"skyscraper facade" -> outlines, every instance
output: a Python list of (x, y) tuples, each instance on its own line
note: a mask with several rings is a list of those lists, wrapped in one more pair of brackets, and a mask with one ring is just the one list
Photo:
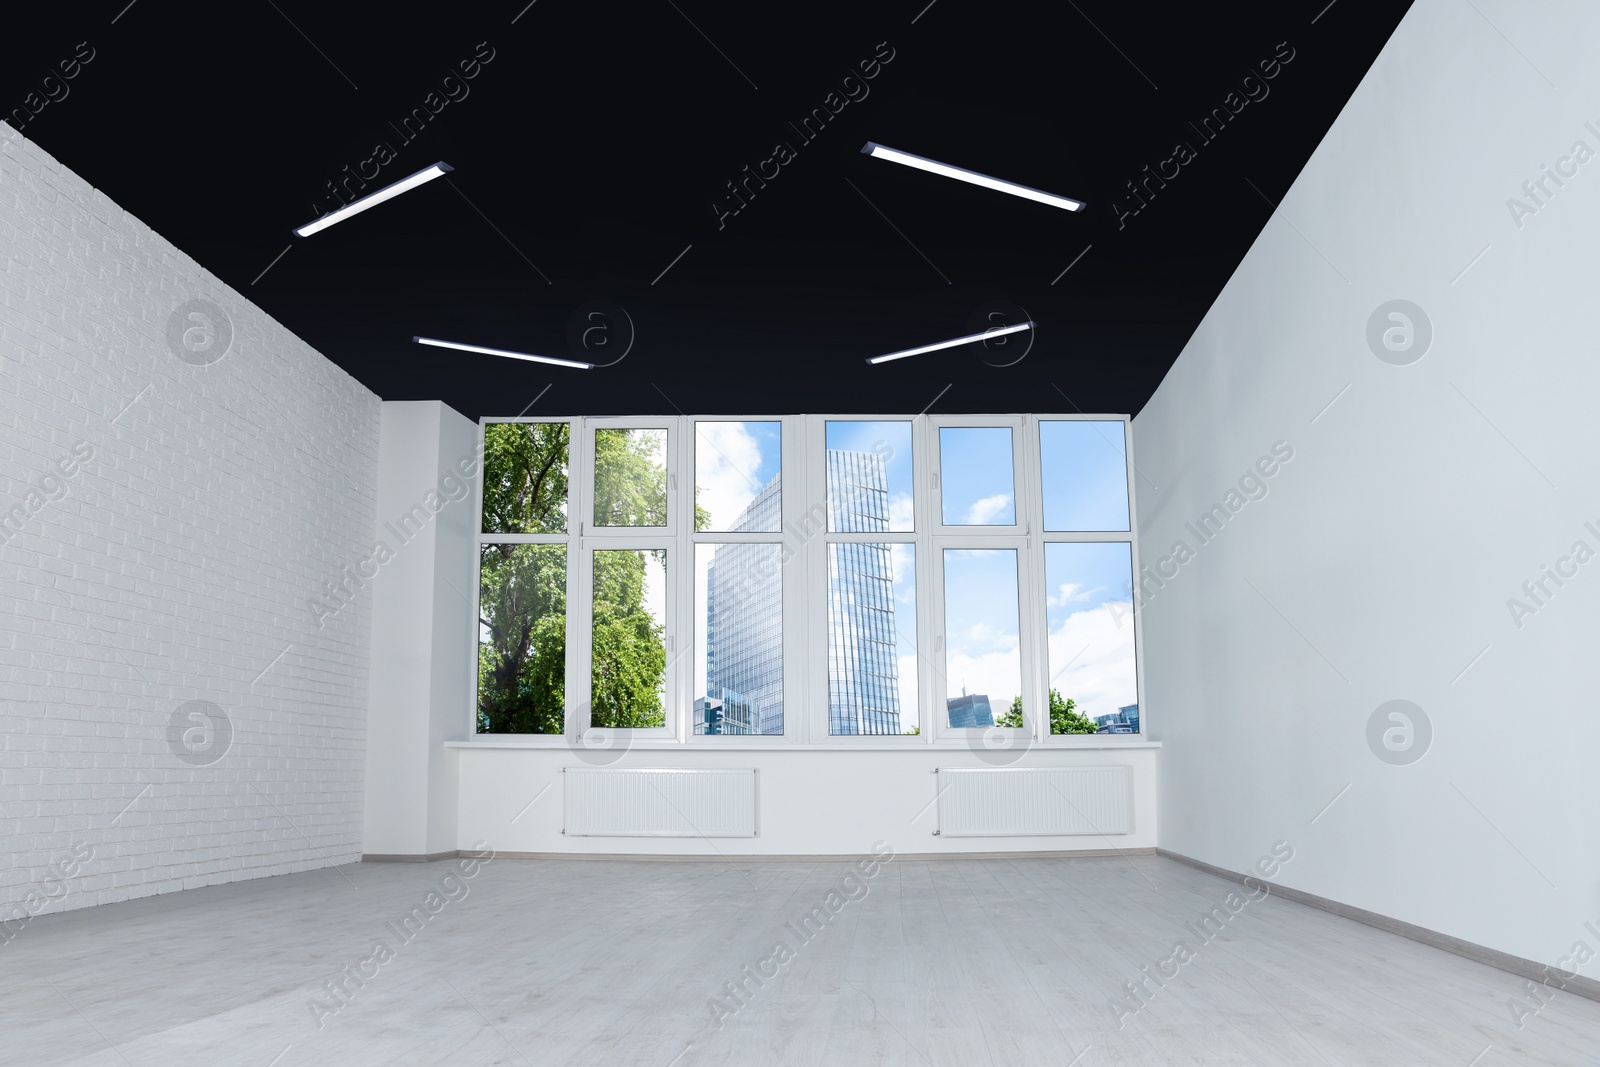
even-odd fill
[[(719, 544), (713, 551), (707, 575), (706, 687), (703, 702), (697, 702), (696, 733), (780, 734), (784, 733), (782, 629), (781, 546), (774, 543)], [(781, 530), (781, 472), (763, 487), (729, 527), (730, 532), (767, 532)], [(712, 704), (719, 705), (720, 716), (708, 715)]]
[[(745, 543), (717, 545), (707, 569), (705, 690), (694, 706), (696, 734), (783, 734), (781, 545)], [(830, 733), (838, 735), (901, 734), (892, 548), (886, 543), (836, 542), (829, 544), (828, 655)], [(887, 475), (883, 456), (866, 452), (828, 450), (827, 508), (832, 532), (883, 533), (890, 529)], [(781, 528), (781, 474), (765, 485), (729, 528), (730, 532), (771, 532)]]
[[(892, 548), (886, 543), (834, 542), (829, 545), (828, 634), (829, 730), (833, 735), (901, 734)], [(884, 533), (890, 530), (888, 482), (884, 457), (875, 453), (829, 449), (826, 455), (830, 530), (843, 533)]]

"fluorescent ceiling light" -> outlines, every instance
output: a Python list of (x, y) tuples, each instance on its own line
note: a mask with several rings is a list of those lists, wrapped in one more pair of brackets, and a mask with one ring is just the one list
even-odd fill
[(893, 360), (985, 340), (989, 338), (1007, 335), (1034, 328), (1034, 323), (1030, 321), (1025, 323), (992, 329), (983, 332), (910, 349), (873, 357), (866, 360), (869, 364), (878, 364)]
[(353, 202), (295, 230), (299, 237), (308, 237), (332, 225), (448, 173), (455, 169), (446, 163), (441, 161)]
[(415, 336), (413, 342), (420, 344), (553, 365), (577, 369), (593, 369), (596, 364), (510, 351)]
[(1072, 211), (1081, 211), (1085, 206), (1084, 202), (1061, 196), (928, 159), (868, 141), (861, 151), (866, 154), (986, 188)]

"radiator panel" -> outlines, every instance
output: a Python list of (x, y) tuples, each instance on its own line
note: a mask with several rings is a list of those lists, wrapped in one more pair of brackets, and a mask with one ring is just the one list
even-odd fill
[(1124, 765), (1070, 768), (938, 769), (937, 776), (938, 833), (942, 836), (1006, 836), (1117, 835), (1131, 833), (1131, 767)]
[(758, 835), (757, 772), (753, 769), (610, 769), (569, 767), (564, 770), (564, 834), (571, 836), (628, 837), (754, 837)]

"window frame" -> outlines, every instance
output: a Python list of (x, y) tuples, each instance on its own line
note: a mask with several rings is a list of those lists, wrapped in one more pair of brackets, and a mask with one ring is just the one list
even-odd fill
[[(808, 415), (807, 420), (807, 457), (816, 457), (807, 467), (807, 502), (819, 502), (827, 515), (827, 423), (832, 422), (907, 422), (911, 426), (913, 530), (858, 533), (829, 531), (825, 518), (821, 532), (809, 539), (806, 549), (808, 604), (815, 618), (809, 626), (805, 646), (808, 689), (813, 694), (806, 717), (808, 732), (818, 744), (843, 747), (924, 745), (933, 742), (925, 711), (934, 671), (924, 641), (931, 632), (927, 591), (930, 579), (924, 541), (933, 519), (927, 510), (930, 494), (917, 478), (920, 473), (925, 480), (930, 470), (925, 415), (911, 416), (904, 414)], [(916, 547), (914, 564), (918, 713), (919, 734), (832, 734), (829, 710), (831, 695), (828, 673), (829, 550), (832, 543), (907, 544)]]
[[(807, 648), (794, 637), (806, 632), (805, 599), (791, 594), (804, 573), (803, 539), (797, 536), (797, 521), (806, 509), (800, 506), (809, 496), (791, 483), (792, 472), (803, 468), (804, 415), (683, 415), (687, 445), (678, 460), (689, 491), (688, 521), (684, 541), (688, 553), (681, 581), (683, 609), (679, 630), (687, 636), (686, 655), (694, 656), (698, 607), (695, 556), (698, 546), (743, 543), (780, 545), (780, 563), (784, 725), (784, 734), (719, 735), (693, 734), (693, 705), (698, 679), (703, 679), (703, 664), (695, 664), (682, 671), (683, 685), (679, 701), (680, 737), (686, 742), (720, 749), (800, 742), (806, 733), (797, 710), (807, 706), (806, 682), (800, 675)], [(776, 531), (695, 531), (692, 524), (699, 422), (778, 422), (780, 434), (780, 528)]]
[[(1133, 449), (1131, 416), (1101, 415), (1080, 413), (1073, 415), (1044, 414), (1028, 416), (1029, 439), (1025, 447), (1037, 474), (1033, 476), (1039, 488), (1033, 521), (1038, 532), (1030, 549), (1041, 595), (1041, 607), (1032, 620), (1040, 654), (1038, 706), (1043, 710), (1038, 743), (1067, 746), (1093, 744), (1089, 739), (1102, 735), (1056, 735), (1049, 733), (1048, 698), (1050, 675), (1048, 616), (1046, 581), (1046, 545), (1053, 543), (1124, 543), (1130, 546), (1131, 587), (1128, 592), (1134, 648), (1134, 678), (1140, 717), (1140, 731), (1126, 736), (1149, 741), (1149, 721), (1144, 703), (1146, 698), (1141, 611), (1136, 593), (1141, 567), (1139, 550), (1136, 469)], [(1124, 477), (1127, 485), (1129, 518), (1126, 531), (1049, 531), (1045, 529), (1042, 492), (1043, 462), (1041, 423), (1058, 421), (1121, 422), (1123, 430)]]
[[(579, 537), (601, 540), (647, 537), (666, 540), (675, 537), (680, 525), (677, 453), (682, 452), (682, 420), (676, 417), (655, 418), (643, 417), (586, 417), (580, 420), (584, 427), (581, 444), (581, 458), (574, 456), (573, 463), (584, 471), (585, 475), (579, 487)], [(594, 522), (595, 484), (595, 437), (599, 430), (664, 429), (666, 440), (662, 459), (666, 494), (666, 523), (662, 526), (602, 526)]]
[[(576, 676), (572, 635), (573, 606), (579, 583), (575, 561), (577, 536), (574, 530), (574, 478), (578, 475), (573, 435), (578, 433), (583, 420), (578, 417), (519, 417), (508, 418), (480, 417), (477, 433), (478, 470), (472, 495), (475, 533), (472, 565), (473, 581), (469, 600), (473, 608), (469, 680), (469, 719), (472, 737), (488, 739), (562, 738), (573, 731), (574, 709), (572, 682)], [(566, 546), (565, 568), (567, 615), (564, 643), (563, 730), (561, 734), (499, 734), (478, 732), (480, 639), (482, 560), (483, 545), (496, 543), (525, 544), (562, 544)], [(490, 424), (565, 424), (569, 426), (567, 469), (568, 487), (566, 532), (558, 534), (511, 534), (485, 533), (483, 529), (483, 490), (486, 471), (486, 431)]]
[[(544, 747), (566, 745), (589, 730), (592, 648), (593, 552), (606, 549), (667, 550), (665, 724), (655, 728), (615, 728), (633, 740), (715, 749), (803, 746), (812, 749), (951, 748), (977, 745), (988, 728), (951, 728), (944, 702), (946, 652), (944, 562), (946, 549), (1016, 549), (1024, 727), (1011, 731), (1029, 744), (1057, 748), (1154, 743), (1145, 694), (1142, 617), (1133, 587), (1129, 589), (1140, 731), (1130, 735), (1051, 735), (1046, 705), (1050, 671), (1045, 546), (1053, 542), (1129, 543), (1134, 588), (1140, 575), (1137, 476), (1130, 415), (1071, 413), (967, 415), (849, 414), (730, 414), (653, 417), (482, 417), (477, 430), (481, 457), (488, 424), (561, 422), (569, 426), (567, 531), (562, 534), (485, 534), (482, 529), (485, 465), (480, 463), (472, 495), (476, 528), (473, 567), (471, 650), (467, 716), (472, 740)], [(828, 596), (831, 543), (913, 544), (919, 735), (830, 735), (828, 661)], [(698, 544), (767, 543), (781, 546), (784, 734), (694, 735), (693, 692), (703, 680), (703, 664), (687, 662), (695, 657), (695, 555)], [(563, 735), (477, 733), (481, 546), (487, 543), (566, 544), (567, 609)], [(831, 533), (827, 521), (826, 427), (829, 422), (907, 422), (911, 424), (913, 531)], [(781, 530), (770, 532), (694, 531), (696, 433), (700, 422), (778, 422), (781, 430)], [(1127, 531), (1045, 531), (1040, 423), (1058, 421), (1121, 422), (1129, 514)], [(666, 527), (596, 527), (593, 523), (594, 431), (621, 428), (666, 429), (667, 523)], [(1011, 428), (1015, 526), (944, 525), (938, 436), (941, 427)], [(612, 730), (599, 727), (589, 738), (603, 740)]]

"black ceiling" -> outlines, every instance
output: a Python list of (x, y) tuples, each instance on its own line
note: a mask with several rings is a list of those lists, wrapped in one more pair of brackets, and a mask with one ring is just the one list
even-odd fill
[[(1134, 413), (1144, 404), (1379, 50), (1409, 5), (1396, 0), (1300, 0), (1222, 5), (934, 0), (756, 5), (715, 0), (550, 0), (420, 5), (254, 0), (231, 4), (98, 0), (9, 14), (0, 106), (6, 115), (54, 94), (22, 131), (386, 399), (443, 399), (469, 416), (515, 414), (553, 382), (533, 413), (715, 413), (1077, 410)], [(327, 182), (364, 167), (380, 141), (396, 152), (366, 191), (444, 159), (456, 172), (304, 240), (290, 230), (315, 218)], [(413, 334), (570, 357), (578, 312), (613, 308), (589, 336), (594, 361), (614, 360), (629, 331), (616, 306), (633, 322), (633, 346), (621, 363), (585, 372), (415, 346)], [(1076, 214), (964, 185), (861, 155), (868, 140), (1089, 202)], [(1036, 320), (1033, 347), (953, 349), (873, 367), (864, 358), (981, 329), (986, 309)], [(1138, 214), (1119, 221), (1114, 205), (1185, 140), (1196, 153)], [(745, 180), (745, 167), (771, 176), (736, 215), (725, 183)], [(94, 51), (69, 82), (43, 83), (82, 43)], [(1209, 143), (1195, 127), (1229, 102), (1240, 110)], [(409, 144), (396, 127), (419, 107), (428, 119)], [(816, 108), (829, 118), (807, 141), (796, 127)], [(1243, 80), (1293, 50), (1268, 82)], [(782, 141), (794, 158), (766, 164)]]

